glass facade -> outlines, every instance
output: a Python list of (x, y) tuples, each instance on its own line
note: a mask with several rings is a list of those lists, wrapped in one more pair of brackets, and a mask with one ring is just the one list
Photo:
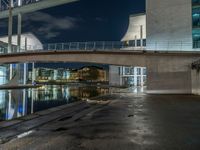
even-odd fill
[(145, 86), (146, 84), (146, 68), (144, 67), (122, 67), (122, 71), (121, 75), (122, 81), (123, 82), (122, 85), (135, 86)]
[(192, 23), (193, 31), (192, 29), (193, 44), (193, 48), (200, 48), (200, 0), (192, 0)]

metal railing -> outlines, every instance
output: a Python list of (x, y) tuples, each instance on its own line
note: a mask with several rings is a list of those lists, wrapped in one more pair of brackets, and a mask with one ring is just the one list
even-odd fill
[[(46, 50), (116, 50), (125, 49), (131, 47), (135, 47), (132, 45), (128, 44), (124, 42), (118, 42), (112, 41), (114, 42), (106, 41), (108, 42), (101, 41), (97, 41), (99, 42), (77, 42), (61, 43), (45, 44), (43, 45), (43, 49)], [(142, 49), (145, 47), (139, 47)]]
[[(124, 42), (114, 42), (116, 41), (111, 42), (98, 41), (96, 42), (76, 42), (60, 43), (56, 43), (44, 44), (39, 46), (31, 45), (27, 45), (27, 47), (23, 46), (21, 48), (20, 52), (17, 51), (17, 46), (15, 45), (12, 46), (12, 53), (18, 53), (28, 51), (55, 51), (73, 50), (86, 51), (90, 51), (107, 50), (105, 51), (118, 50), (127, 49), (131, 48), (131, 50), (143, 50), (146, 48), (144, 47), (139, 46), (135, 47), (134, 45), (128, 44)], [(5, 54), (9, 52), (8, 51), (7, 46), (0, 46), (0, 52), (1, 54)]]
[[(147, 45), (145, 41), (141, 42), (134, 42), (106, 41), (96, 41), (92, 42), (78, 42), (58, 43), (52, 43), (40, 45), (32, 45), (22, 46), (20, 51), (18, 52), (17, 50), (17, 46), (15, 45), (12, 46), (12, 51), (9, 53), (18, 53), (27, 51), (65, 51), (69, 50), (74, 51), (72, 50), (83, 51), (103, 51), (101, 50), (108, 51), (120, 50), (123, 51), (123, 50), (132, 51), (130, 50), (137, 51), (141, 50), (150, 51), (165, 51), (174, 52), (172, 51), (181, 52), (189, 51), (192, 52), (200, 52), (200, 42), (193, 42), (195, 43), (187, 42), (170, 41), (166, 42), (147, 42)], [(4, 46), (0, 46), (0, 54), (4, 54), (8, 53), (7, 47), (4, 43)]]

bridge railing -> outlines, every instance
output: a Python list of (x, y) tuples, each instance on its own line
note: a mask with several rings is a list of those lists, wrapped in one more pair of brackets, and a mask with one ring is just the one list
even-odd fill
[(178, 41), (166, 41), (146, 42), (144, 39), (141, 43), (141, 40), (136, 40), (138, 41), (119, 42), (121, 41), (107, 41), (87, 42), (76, 42), (62, 43), (58, 43), (44, 44), (43, 46), (43, 50), (117, 50), (144, 50), (163, 51), (200, 51), (200, 42), (196, 42)]
[[(43, 46), (44, 51), (45, 50), (113, 50), (118, 49), (118, 50), (130, 47), (132, 46), (133, 48), (133, 45), (128, 44), (124, 42), (114, 42), (116, 41), (110, 42), (99, 41), (97, 42), (78, 42), (62, 43), (45, 44)], [(142, 48), (144, 48), (143, 46)]]
[[(12, 46), (12, 51), (10, 52), (9, 53), (18, 53), (28, 51), (63, 51), (67, 50), (90, 51), (100, 51), (104, 50), (107, 51), (122, 50), (126, 50), (130, 51), (132, 50), (139, 51), (137, 50), (156, 51), (183, 51), (200, 51), (200, 42), (192, 42), (194, 43), (188, 42), (169, 41), (167, 42), (147, 42), (147, 47), (145, 42), (139, 43), (141, 42), (134, 42), (106, 41), (96, 41), (92, 42), (78, 42), (58, 43), (52, 43), (40, 45), (32, 45), (22, 46), (20, 50), (21, 51), (17, 51), (17, 46), (15, 45)], [(6, 44), (3, 46), (0, 45), (0, 53), (3, 54), (8, 53)]]

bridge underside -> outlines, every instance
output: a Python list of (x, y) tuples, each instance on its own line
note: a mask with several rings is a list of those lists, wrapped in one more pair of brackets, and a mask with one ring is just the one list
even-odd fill
[(184, 53), (186, 54), (170, 53), (159, 53), (127, 52), (107, 52), (105, 51), (101, 52), (87, 51), (89, 52), (81, 51), (55, 51), (51, 52), (33, 52), (16, 54), (0, 55), (0, 63), (3, 64), (7, 63), (40, 62), (70, 62), (93, 63), (113, 65), (132, 66), (136, 66), (147, 67), (147, 93), (156, 94), (200, 94), (200, 79), (200, 75), (198, 72), (191, 69), (191, 63), (199, 59), (200, 54), (192, 54)]
[[(15, 16), (21, 13), (23, 14), (28, 13), (34, 12), (40, 10), (52, 7), (61, 5), (70, 3), (78, 1), (79, 0), (43, 0), (38, 2), (32, 3), (18, 7), (14, 8), (13, 11), (13, 16)], [(6, 11), (1, 11), (0, 14), (0, 19), (7, 18), (8, 18), (9, 12), (8, 10), (4, 10)]]

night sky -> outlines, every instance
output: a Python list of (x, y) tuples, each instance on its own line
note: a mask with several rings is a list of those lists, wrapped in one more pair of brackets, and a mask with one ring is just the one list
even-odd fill
[[(128, 19), (130, 14), (139, 13), (144, 12), (145, 6), (145, 0), (81, 0), (77, 2), (60, 6), (40, 11), (29, 14), (23, 15), (23, 32), (33, 32), (43, 43), (56, 42), (81, 41), (111, 41), (120, 40), (127, 29), (128, 25)], [(7, 27), (6, 20), (0, 20), (0, 35), (7, 35)], [(15, 19), (14, 25), (16, 25), (16, 17)], [(14, 29), (15, 34), (17, 29)]]

